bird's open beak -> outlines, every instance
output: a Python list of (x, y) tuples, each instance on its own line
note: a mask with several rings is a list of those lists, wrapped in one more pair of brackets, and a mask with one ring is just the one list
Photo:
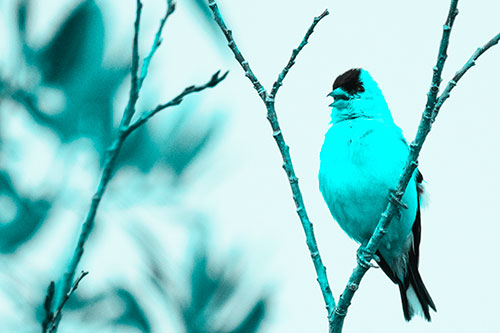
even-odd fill
[(331, 92), (326, 96), (329, 97), (333, 97), (334, 101), (329, 105), (330, 107), (334, 106), (334, 104), (340, 100), (347, 100), (349, 99), (349, 95), (342, 89), (341, 88), (337, 88)]
[[(331, 91), (328, 95), (327, 93), (327, 97), (333, 97), (335, 92), (336, 91)], [(334, 107), (333, 106), (335, 102), (335, 98), (334, 100), (331, 104), (327, 105), (330, 107)]]

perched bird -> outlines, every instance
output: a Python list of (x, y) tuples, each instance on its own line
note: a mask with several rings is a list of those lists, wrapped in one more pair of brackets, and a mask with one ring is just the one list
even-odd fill
[[(328, 96), (333, 97), (331, 120), (331, 127), (326, 133), (320, 156), (319, 185), (324, 199), (333, 217), (348, 235), (363, 246), (367, 244), (382, 214), (386, 207), (390, 190), (396, 187), (409, 153), (409, 148), (400, 128), (396, 126), (382, 92), (377, 84), (366, 70), (354, 68), (337, 77), (333, 85), (333, 90)], [(421, 173), (416, 170), (410, 181), (402, 200), (404, 207), (397, 216), (393, 218), (378, 250), (375, 259), (386, 275), (399, 287), (405, 320), (409, 321), (416, 314), (423, 316), (430, 322), (429, 308), (437, 310), (423, 282), (418, 270), (421, 229), (420, 200), (423, 190)]]

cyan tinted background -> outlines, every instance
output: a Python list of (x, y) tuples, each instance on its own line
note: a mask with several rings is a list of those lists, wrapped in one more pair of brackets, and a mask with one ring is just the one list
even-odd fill
[[(123, 167), (112, 180), (98, 213), (97, 224), (80, 267), (91, 272), (76, 293), (91, 294), (117, 281), (133, 287), (150, 318), (153, 331), (183, 331), (176, 315), (161, 308), (157, 293), (144, 282), (144, 257), (133, 235), (144, 227), (152, 232), (161, 249), (159, 256), (168, 262), (167, 276), (180, 282), (187, 269), (186, 260), (199, 240), (188, 224), (200, 224), (216, 262), (227, 263), (240, 274), (241, 288), (224, 311), (247, 307), (261, 294), (272, 295), (261, 330), (265, 332), (324, 332), (327, 328), (324, 305), (278, 152), (265, 117), (265, 108), (224, 43), (220, 32), (212, 26), (193, 1), (179, 1), (176, 12), (166, 24), (163, 44), (154, 59), (138, 105), (141, 111), (167, 100), (190, 84), (205, 82), (216, 69), (230, 69), (229, 77), (214, 89), (186, 100), (180, 110), (193, 113), (185, 126), (191, 126), (190, 139), (215, 120), (219, 124), (209, 144), (185, 170), (180, 186), (159, 166), (141, 173), (140, 166)], [(320, 147), (329, 122), (328, 93), (336, 76), (351, 67), (366, 67), (382, 88), (397, 124), (402, 128), (408, 140), (413, 139), (425, 101), (449, 2), (445, 1), (259, 1), (219, 1), (219, 7), (238, 44), (261, 82), (269, 89), (316, 15), (328, 7), (331, 13), (319, 25), (282, 86), (275, 105), (288, 144), (336, 300), (355, 264), (356, 246), (333, 221), (319, 193), (317, 181)], [(369, 271), (351, 305), (345, 325), (346, 333), (368, 330), (392, 332), (494, 332), (500, 324), (497, 312), (500, 293), (497, 248), (500, 221), (497, 210), (500, 184), (497, 169), (500, 158), (498, 146), (500, 51), (497, 47), (485, 53), (460, 82), (438, 118), (420, 156), (420, 168), (427, 182), (429, 203), (422, 217), (421, 273), (438, 309), (431, 324), (417, 318), (408, 324), (404, 321), (397, 287), (378, 270)], [(24, 195), (56, 197), (56, 202), (40, 231), (13, 255), (2, 255), (0, 309), (10, 329), (24, 327), (26, 332), (38, 330), (38, 324), (20, 310), (42, 302), (48, 281), (58, 278), (67, 262), (98, 179), (99, 156), (89, 139), (80, 139), (64, 145), (58, 137), (35, 122), (18, 104), (6, 101), (1, 104), (2, 168), (9, 170), (13, 183)], [(443, 77), (445, 84), (478, 47), (500, 31), (500, 2), (492, 0), (460, 2)], [(129, 60), (136, 1), (121, 1), (96, 1), (103, 14), (105, 30), (104, 64), (125, 63)], [(27, 40), (37, 48), (45, 44), (78, 1), (32, 1)], [(0, 65), (2, 76), (23, 83), (23, 71), (19, 71), (14, 0), (0, 1)], [(144, 1), (140, 44), (141, 56), (148, 51), (164, 6), (163, 1)], [(165, 134), (180, 115), (179, 110), (170, 109), (156, 116), (149, 124), (153, 138), (167, 146), (172, 138)], [(45, 88), (40, 103), (47, 109), (57, 109), (69, 102), (55, 89)], [(63, 320), (61, 331), (92, 331), (93, 323), (83, 326), (76, 315), (68, 314)], [(128, 80), (124, 80), (113, 99), (115, 113), (120, 116), (127, 100)]]

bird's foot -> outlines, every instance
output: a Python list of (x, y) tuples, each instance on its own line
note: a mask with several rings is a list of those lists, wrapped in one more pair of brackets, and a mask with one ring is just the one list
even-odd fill
[(378, 268), (380, 267), (374, 264), (370, 262), (373, 259), (378, 262), (380, 261), (380, 258), (376, 255), (369, 252), (362, 246), (357, 250), (357, 261), (359, 265), (366, 269), (373, 268)]

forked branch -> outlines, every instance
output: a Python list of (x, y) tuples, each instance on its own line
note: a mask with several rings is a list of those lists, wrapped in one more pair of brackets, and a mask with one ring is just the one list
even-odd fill
[(250, 80), (258, 94), (264, 103), (267, 110), (267, 118), (271, 126), (273, 135), (282, 157), (283, 163), (283, 168), (287, 176), (291, 189), (297, 212), (306, 236), (306, 241), (315, 269), (318, 281), (329, 316), (331, 315), (335, 306), (335, 302), (331, 290), (326, 273), (326, 269), (323, 264), (316, 241), (312, 224), (307, 213), (300, 188), (298, 179), (295, 173), (288, 146), (285, 141), (282, 131), (280, 127), (275, 109), (275, 102), (274, 98), (286, 75), (295, 62), (297, 56), (307, 43), (309, 38), (319, 21), (329, 14), (327, 9), (320, 15), (314, 18), (313, 22), (307, 31), (304, 38), (297, 48), (293, 50), (292, 55), (286, 66), (280, 73), (269, 94), (251, 69), (249, 64), (244, 57), (238, 47), (233, 37), (231, 29), (229, 30), (223, 19), (215, 0), (208, 0), (209, 6), (214, 15), (214, 19), (222, 31), (234, 56), (243, 69), (246, 77)]
[[(487, 44), (477, 50), (469, 60), (457, 73), (447, 86), (441, 95), (438, 97), (440, 83), (443, 69), (447, 56), (447, 51), (450, 36), (454, 21), (458, 13), (458, 0), (451, 0), (450, 6), (447, 19), (443, 27), (443, 31), (436, 65), (433, 68), (433, 75), (431, 85), (427, 97), (427, 101), (418, 129), (416, 137), (410, 145), (410, 153), (408, 157), (407, 162), (396, 189), (393, 193), (394, 199), (389, 198), (387, 206), (381, 217), (375, 230), (367, 245), (362, 251), (368, 255), (363, 259), (369, 260), (373, 257), (379, 246), (383, 237), (387, 231), (392, 218), (397, 214), (399, 208), (396, 202), (401, 201), (407, 186), (418, 164), (418, 157), (426, 138), (441, 107), (448, 97), (450, 92), (466, 71), (472, 67), (479, 56), (498, 42), (500, 38), (500, 33), (491, 39)], [(339, 300), (338, 306), (335, 310), (330, 327), (330, 332), (340, 333), (342, 330), (344, 319), (352, 299), (364, 275), (370, 267), (362, 265), (358, 262)]]
[(57, 314), (49, 328), (51, 332), (56, 331), (62, 314), (62, 309), (67, 299), (66, 295), (74, 290), (83, 276), (73, 284), (75, 272), (83, 255), (85, 245), (94, 225), (98, 207), (113, 173), (117, 157), (125, 140), (132, 132), (145, 123), (158, 112), (167, 108), (180, 104), (185, 96), (216, 86), (227, 76), (227, 72), (219, 77), (220, 71), (216, 72), (206, 84), (198, 86), (192, 86), (185, 88), (183, 92), (167, 103), (160, 105), (153, 110), (142, 114), (134, 123), (130, 124), (136, 110), (136, 105), (142, 85), (147, 75), (151, 59), (160, 45), (162, 32), (167, 19), (175, 11), (175, 1), (167, 0), (167, 7), (156, 34), (152, 47), (143, 62), (140, 76), (138, 76), (139, 61), (138, 40), (142, 5), (141, 0), (136, 0), (136, 18), (134, 24), (134, 34), (132, 46), (131, 84), (128, 102), (123, 114), (115, 139), (107, 150), (103, 168), (97, 190), (93, 196), (87, 216), (83, 222), (82, 227), (74, 253), (59, 287), (58, 297), (54, 297), (53, 305), (57, 310)]

